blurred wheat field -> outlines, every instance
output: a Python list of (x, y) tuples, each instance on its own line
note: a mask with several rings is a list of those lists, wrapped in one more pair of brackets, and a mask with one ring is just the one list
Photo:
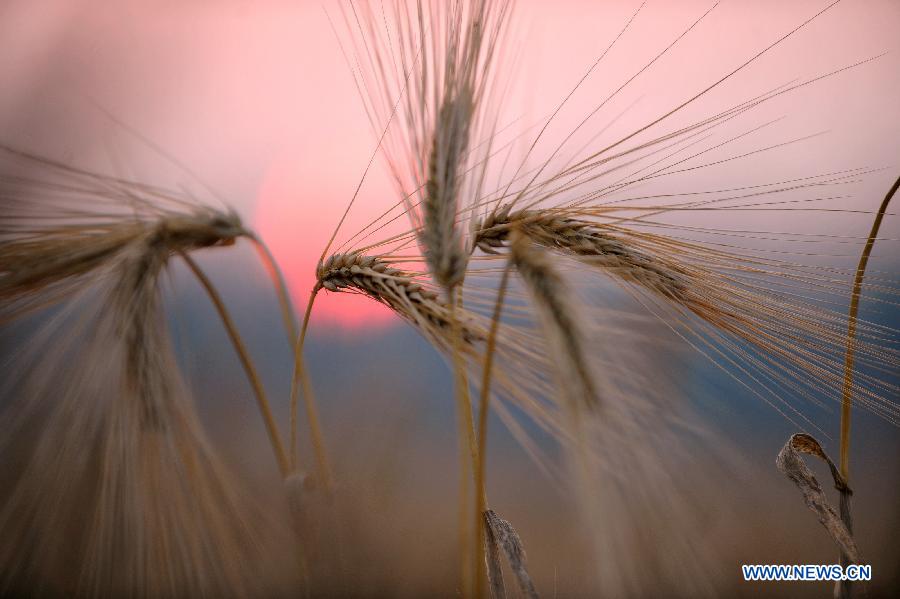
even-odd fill
[[(0, 69), (11, 83), (0, 97), (0, 290), (2, 431), (0, 589), (7, 596), (496, 596), (495, 570), (481, 568), (473, 516), (488, 506), (514, 526), (526, 550), (528, 572), (541, 596), (823, 596), (832, 583), (744, 583), (742, 563), (836, 563), (837, 549), (773, 461), (790, 434), (809, 431), (837, 460), (847, 307), (854, 270), (878, 204), (896, 177), (900, 127), (894, 3), (841, 2), (804, 24), (830, 4), (810, 0), (786, 6), (737, 2), (579, 3), (487, 2), (486, 27), (468, 28), (480, 2), (355, 4), (280, 3), (163, 6), (135, 1), (111, 8), (87, 1), (56, 7), (13, 2), (0, 9)], [(854, 537), (875, 578), (853, 592), (890, 597), (900, 584), (897, 405), (897, 224), (893, 205), (879, 232), (862, 291), (851, 449)], [(803, 24), (775, 48), (632, 144), (639, 153), (596, 155), (696, 94)], [(482, 498), (478, 496), (479, 402), (485, 346), (494, 348)], [(277, 276), (252, 246), (257, 234), (271, 248), (297, 311), (286, 319)], [(319, 290), (304, 344), (296, 339), (313, 285)], [(462, 26), (460, 63), (446, 59), (456, 18)], [(506, 593), (516, 596), (518, 576), (503, 557)], [(419, 63), (434, 71), (411, 80), (396, 68)], [(489, 47), (468, 52), (471, 31), (484, 31)], [(322, 435), (308, 430), (313, 389)], [(507, 290), (501, 318), (491, 318), (500, 286)], [(833, 503), (827, 469), (812, 467)], [(217, 308), (232, 316), (234, 330), (224, 329)], [(196, 274), (211, 280), (213, 304)], [(235, 353), (234, 329), (248, 351)]]

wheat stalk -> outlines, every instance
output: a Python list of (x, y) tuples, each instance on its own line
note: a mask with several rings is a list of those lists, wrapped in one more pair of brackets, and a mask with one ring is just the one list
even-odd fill
[[(449, 4), (445, 24), (446, 30), (435, 34), (444, 37), (444, 71), (439, 94), (440, 99), (432, 130), (431, 149), (428, 155), (425, 180), (422, 225), (419, 235), (425, 260), (434, 278), (445, 290), (450, 302), (450, 323), (453, 334), (452, 359), (460, 424), (461, 493), (460, 508), (460, 534), (462, 549), (462, 584), (464, 595), (469, 593), (467, 566), (466, 517), (468, 476), (466, 462), (471, 458), (471, 471), (476, 482), (484, 479), (478, 474), (480, 450), (475, 433), (468, 381), (460, 345), (464, 342), (462, 328), (456, 317), (461, 297), (457, 290), (465, 277), (467, 256), (456, 218), (460, 204), (470, 137), (477, 124), (480, 97), (476, 85), (484, 63), (490, 60), (490, 48), (486, 57), (482, 56), (487, 12), (492, 5), (483, 0), (470, 5), (466, 15), (461, 4)], [(474, 596), (481, 597), (486, 577), (481, 517), (476, 509), (472, 533), (475, 540), (474, 563)], [(423, 68), (422, 87), (428, 86), (428, 72)], [(476, 497), (484, 495), (483, 488), (475, 488)]]
[(475, 471), (476, 505), (475, 514), (478, 521), (475, 525), (478, 532), (478, 542), (485, 547), (486, 574), (493, 599), (499, 599), (505, 596), (499, 560), (498, 546), (493, 532), (490, 528), (486, 487), (486, 469), (489, 407), (490, 399), (490, 387), (498, 333), (512, 265), (508, 262), (502, 274), (486, 343), (483, 362), (479, 404), (477, 442), (479, 451), (477, 467)]
[(181, 250), (180, 255), (206, 292), (215, 307), (235, 349), (252, 388), (270, 440), (282, 477), (286, 478), (291, 472), (291, 468), (288, 455), (285, 451), (274, 417), (259, 376), (234, 322), (226, 308), (224, 302), (212, 283), (196, 262), (186, 253)]
[[(842, 389), (841, 413), (840, 452), (840, 471), (845, 480), (849, 480), (849, 461), (850, 427), (853, 387), (854, 365), (854, 357), (858, 323), (857, 318), (863, 280), (869, 259), (883, 219), (889, 204), (894, 195), (900, 187), (900, 179), (896, 180), (884, 198), (874, 220), (859, 261), (854, 278), (850, 303), (846, 339), (844, 374)], [(842, 497), (842, 512), (844, 500)]]
[[(891, 201), (900, 186), (899, 177), (886, 194), (878, 210), (859, 260), (853, 283), (848, 318), (843, 381), (842, 386), (840, 432), (840, 474), (845, 484), (839, 486), (840, 492), (840, 517), (849, 534), (853, 534), (853, 525), (851, 507), (851, 493), (848, 485), (849, 475), (850, 431), (853, 388), (857, 319), (863, 281), (868, 262), (884, 216)], [(848, 581), (838, 581), (836, 585), (836, 595), (842, 599), (846, 599), (852, 596), (852, 584)], [(853, 561), (849, 553), (842, 547), (840, 558), (842, 567)]]

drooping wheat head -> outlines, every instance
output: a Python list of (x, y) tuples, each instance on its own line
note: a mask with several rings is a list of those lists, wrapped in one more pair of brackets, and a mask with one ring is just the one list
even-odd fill
[(59, 312), (22, 352), (20, 374), (7, 383), (17, 399), (4, 408), (4, 452), (18, 457), (18, 465), (0, 505), (0, 522), (6, 532), (0, 547), (0, 586), (6, 593), (30, 589), (83, 596), (244, 596), (275, 591), (284, 581), (264, 546), (280, 536), (222, 461), (205, 434), (175, 358), (163, 309), (160, 280), (173, 256), (216, 245), (229, 245), (246, 233), (238, 216), (140, 186), (10, 151), (6, 155), (41, 170), (39, 179), (4, 174), (1, 203), (8, 209), (0, 238), (0, 289), (4, 318), (15, 319), (38, 309), (61, 304)]
[(580, 325), (578, 313), (571, 304), (571, 295), (564, 279), (556, 270), (548, 256), (533, 247), (530, 238), (514, 229), (511, 241), (511, 260), (530, 293), (543, 326), (546, 341), (552, 354), (559, 373), (558, 383), (576, 412), (581, 407), (594, 408), (600, 401), (583, 339), (584, 328)]

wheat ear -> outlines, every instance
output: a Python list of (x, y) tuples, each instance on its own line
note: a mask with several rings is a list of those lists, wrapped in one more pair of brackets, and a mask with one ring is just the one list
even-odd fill
[(587, 358), (576, 312), (567, 299), (568, 291), (564, 279), (554, 268), (548, 257), (533, 245), (529, 238), (514, 229), (511, 240), (511, 259), (529, 291), (542, 322), (545, 335), (554, 355), (554, 360), (559, 376), (559, 384), (566, 394), (571, 410), (576, 413), (583, 406), (592, 408), (597, 406), (598, 396)]
[(637, 284), (675, 300), (684, 300), (686, 283), (684, 275), (672, 266), (629, 246), (626, 242), (588, 220), (573, 218), (552, 210), (512, 210), (511, 205), (506, 205), (488, 216), (476, 226), (475, 246), (492, 255), (508, 244), (511, 231), (516, 228), (534, 243), (552, 249), (560, 250), (580, 258), (588, 259), (592, 265), (600, 267), (620, 279)]
[(428, 163), (428, 177), (426, 181), (423, 222), (420, 238), (429, 269), (439, 284), (449, 290), (461, 283), (465, 275), (466, 259), (461, 235), (456, 223), (461, 166), (468, 146), (469, 129), (473, 108), (472, 91), (461, 90), (459, 95), (446, 98), (440, 110), (432, 148)]
[[(452, 333), (452, 325), (449, 306), (441, 300), (436, 292), (416, 280), (413, 274), (393, 267), (383, 258), (355, 253), (333, 254), (317, 268), (317, 287), (336, 292), (340, 291), (362, 293), (387, 306), (418, 329), (428, 338), (440, 347), (445, 347)], [(461, 325), (464, 348), (470, 348), (473, 343), (484, 339), (484, 333), (470, 323), (463, 321)]]

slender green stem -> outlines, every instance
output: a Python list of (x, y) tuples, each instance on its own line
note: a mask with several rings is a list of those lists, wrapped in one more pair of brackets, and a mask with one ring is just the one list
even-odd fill
[(282, 476), (286, 477), (290, 472), (288, 459), (277, 428), (272, 412), (259, 376), (233, 320), (226, 308), (222, 299), (209, 279), (192, 258), (186, 252), (179, 252), (181, 256), (205, 290), (214, 305), (236, 351), (251, 385), (266, 427), (270, 442), (276, 457)]
[[(496, 341), (512, 263), (508, 262), (503, 272), (486, 344), (480, 392), (478, 426), (478, 458), (475, 475), (476, 498), (475, 525), (478, 546), (483, 548), (485, 544), (485, 522), (483, 514), (487, 508), (486, 479), (486, 457), (487, 425), (490, 396), (490, 385)], [(476, 595), (480, 596), (485, 580), (485, 567), (479, 567), (476, 582)]]

